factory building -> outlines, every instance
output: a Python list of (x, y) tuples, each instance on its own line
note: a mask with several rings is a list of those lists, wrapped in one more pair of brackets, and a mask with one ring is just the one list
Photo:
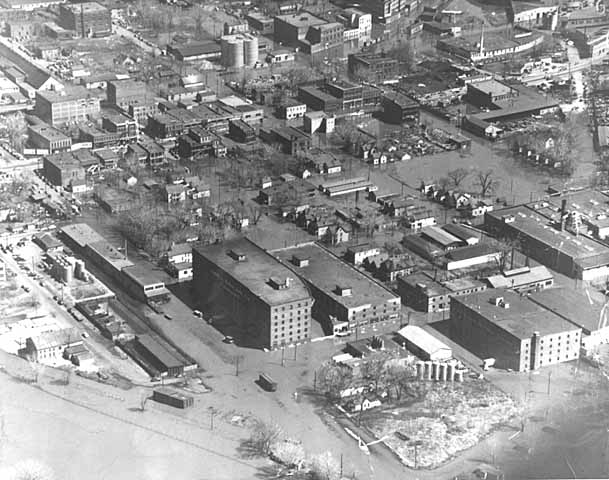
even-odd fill
[(309, 286), (315, 301), (313, 308), (313, 317), (321, 323), (326, 334), (342, 335), (363, 326), (400, 319), (401, 306), (400, 297), (319, 245), (312, 243), (297, 247), (271, 252), (278, 258)]
[(233, 322), (237, 330), (233, 335), (240, 344), (260, 348), (275, 348), (285, 345), (309, 340), (311, 333), (311, 315), (313, 300), (306, 285), (289, 269), (248, 239), (240, 238), (218, 244), (193, 248), (193, 287), (196, 298), (200, 299), (200, 307), (206, 311), (212, 310), (223, 314)]
[(112, 31), (111, 16), (110, 11), (105, 7), (96, 2), (82, 2), (84, 3), (65, 4), (61, 4), (59, 8), (59, 22), (62, 27), (68, 30), (76, 31), (80, 37), (102, 37), (111, 35)]
[(487, 290), (476, 294), (451, 298), (450, 317), (451, 338), (482, 359), (495, 358), (495, 367), (522, 372), (579, 358), (582, 329), (524, 296), (510, 291)]

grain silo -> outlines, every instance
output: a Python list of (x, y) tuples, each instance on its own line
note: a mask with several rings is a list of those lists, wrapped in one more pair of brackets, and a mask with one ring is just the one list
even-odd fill
[(241, 35), (228, 35), (221, 38), (221, 60), (223, 65), (228, 68), (240, 68), (244, 66), (244, 61), (243, 38)]
[(244, 62), (246, 66), (253, 67), (258, 61), (258, 37), (251, 35), (245, 35), (243, 43), (244, 45)]

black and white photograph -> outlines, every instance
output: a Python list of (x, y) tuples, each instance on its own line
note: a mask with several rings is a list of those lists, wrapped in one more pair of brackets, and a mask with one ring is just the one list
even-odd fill
[(609, 12), (605, 0), (0, 0), (0, 480), (504, 480), (609, 479)]

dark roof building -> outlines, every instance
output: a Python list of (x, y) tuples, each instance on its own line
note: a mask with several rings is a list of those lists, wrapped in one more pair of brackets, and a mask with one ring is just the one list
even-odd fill
[(274, 348), (284, 345), (307, 340), (311, 334), (311, 309), (313, 301), (307, 287), (294, 273), (262, 249), (246, 238), (240, 238), (218, 244), (193, 248), (193, 287), (203, 306), (225, 312), (228, 317), (235, 323), (235, 336), (240, 344), (261, 347)]
[(303, 246), (274, 251), (273, 254), (307, 283), (313, 294), (315, 301), (313, 308), (313, 316), (321, 322), (326, 333), (334, 334), (383, 321), (400, 319), (400, 298), (383, 286), (317, 244), (309, 244)]

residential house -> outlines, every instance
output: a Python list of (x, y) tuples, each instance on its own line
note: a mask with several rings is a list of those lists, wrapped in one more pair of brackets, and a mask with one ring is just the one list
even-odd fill
[(182, 184), (174, 185), (176, 184), (169, 184), (164, 186), (164, 193), (167, 203), (173, 203), (184, 202), (186, 199), (186, 186)]
[(348, 248), (345, 256), (346, 260), (356, 265), (361, 265), (364, 261), (367, 258), (381, 254), (381, 248), (370, 244), (366, 243), (364, 244), (357, 245)]
[(482, 200), (480, 200), (475, 204), (470, 206), (468, 212), (471, 217), (477, 217), (484, 216), (485, 213), (493, 211), (494, 207), (493, 204)]
[(82, 338), (76, 330), (72, 328), (61, 329), (61, 330), (46, 332), (34, 337), (30, 337), (26, 339), (25, 348), (19, 351), (20, 356), (27, 358), (39, 363), (54, 363), (63, 357), (63, 353), (66, 348), (83, 344)]

